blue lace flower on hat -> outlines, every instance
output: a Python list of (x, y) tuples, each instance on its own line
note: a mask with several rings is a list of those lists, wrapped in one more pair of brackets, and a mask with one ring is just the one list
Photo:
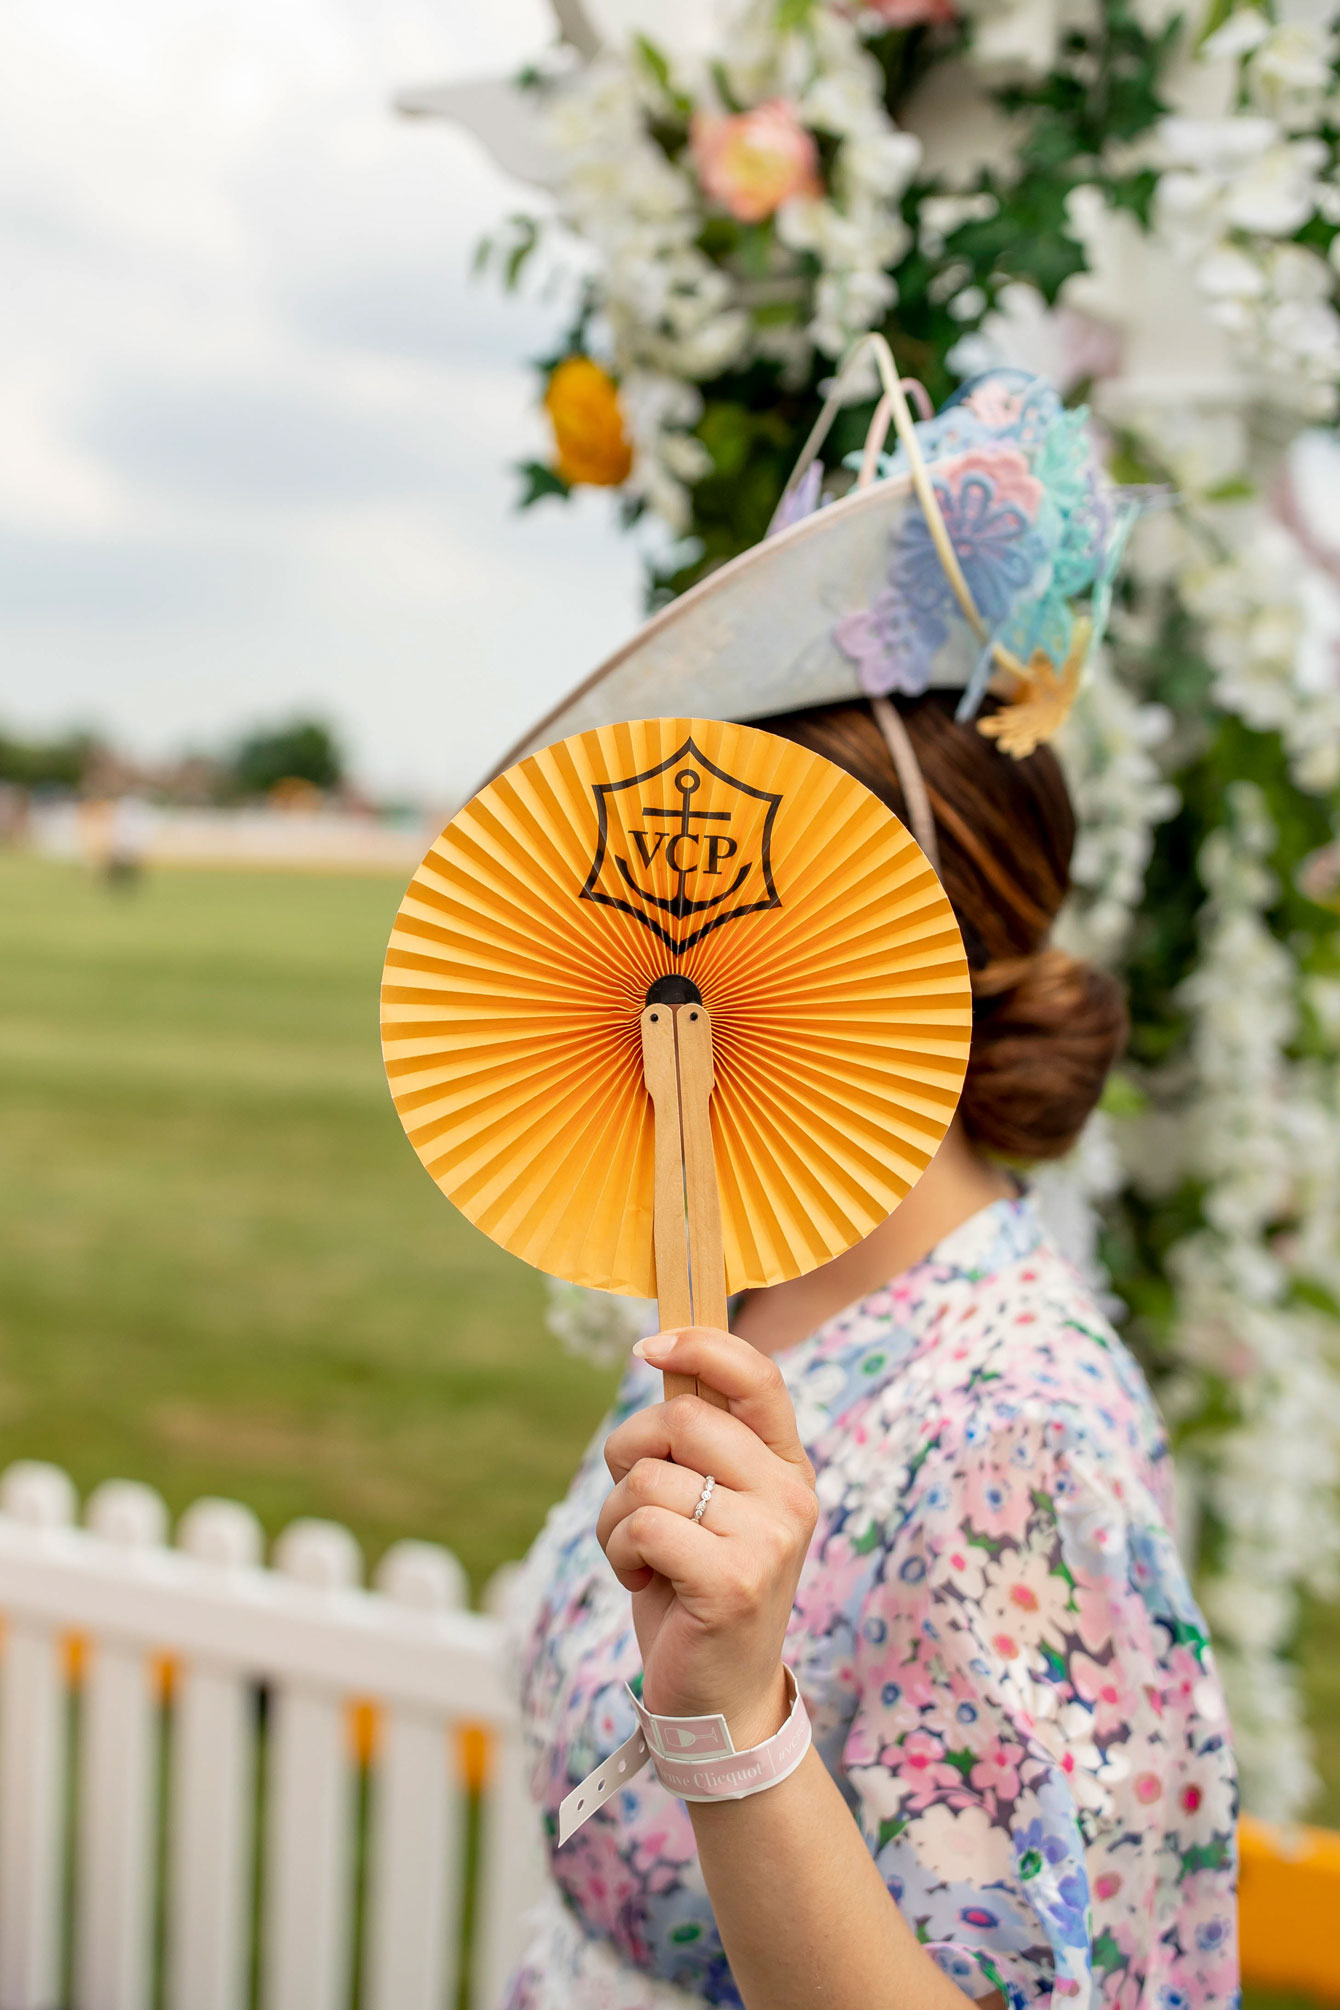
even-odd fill
[[(1091, 646), (1095, 627), (1106, 619), (1117, 564), (1135, 511), (1104, 479), (1084, 409), (1066, 410), (1052, 385), (1020, 369), (996, 369), (966, 385), (937, 415), (915, 427), (949, 538), (988, 636), (957, 716), (972, 718), (1004, 651), (1025, 666), (1045, 661), (1073, 681), (1076, 653)], [(839, 621), (834, 637), (869, 693), (918, 695), (930, 686), (936, 656), (965, 618), (922, 512), (910, 509), (893, 537), (883, 586), (868, 607)], [(900, 476), (909, 470), (901, 448), (878, 461), (880, 476)], [(1073, 602), (1090, 594), (1090, 615), (1079, 628)]]

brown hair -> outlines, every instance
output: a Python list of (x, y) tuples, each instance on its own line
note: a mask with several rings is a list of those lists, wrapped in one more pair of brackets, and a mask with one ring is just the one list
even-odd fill
[[(936, 824), (942, 880), (959, 922), (973, 977), (974, 1024), (971, 1056), (960, 1109), (968, 1133), (979, 1145), (1016, 1160), (1058, 1157), (1073, 1143), (1102, 1091), (1104, 1079), (1127, 1039), (1127, 1018), (1122, 988), (1112, 975), (1049, 945), (1050, 926), (1067, 892), (1076, 821), (1059, 764), (1048, 746), (1016, 761), (970, 725), (953, 720), (954, 693), (896, 701), (923, 774)], [(867, 705), (849, 701), (750, 722), (819, 753), (854, 775), (907, 823), (907, 810), (885, 740)]]

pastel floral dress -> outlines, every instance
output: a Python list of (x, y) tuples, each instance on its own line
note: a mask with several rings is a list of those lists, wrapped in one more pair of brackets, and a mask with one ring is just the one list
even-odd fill
[[(1014, 2010), (1033, 2004), (1198, 2010), (1235, 2001), (1235, 1778), (1223, 1703), (1203, 1625), (1169, 1531), (1171, 1474), (1166, 1442), (1138, 1368), (1043, 1234), (1027, 1198), (985, 1208), (908, 1271), (779, 1357), (817, 1475), (821, 1516), (796, 1599), (787, 1648), (814, 1721), (817, 1747), (851, 1807), (893, 1899), (929, 1953), (971, 1998), (1000, 1990)], [(551, 1858), (557, 1893), (537, 1917), (534, 1943), (511, 1987), (506, 2010), (656, 2010), (741, 2003), (713, 1922), (686, 1809), (645, 1772)], [(629, 1603), (595, 1542), (595, 1518), (609, 1483), (600, 1450), (611, 1424), (660, 1397), (660, 1377), (634, 1361), (573, 1485), (531, 1551), (523, 1691), (535, 1790), (551, 1837), (563, 1795), (634, 1728), (625, 1686), (640, 1668)]]

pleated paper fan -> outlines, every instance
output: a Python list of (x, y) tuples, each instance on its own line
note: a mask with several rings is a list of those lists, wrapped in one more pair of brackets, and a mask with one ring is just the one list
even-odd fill
[(968, 1060), (972, 994), (954, 913), (927, 860), (902, 823), (859, 782), (818, 755), (750, 727), (680, 717), (603, 726), (538, 751), (487, 785), (442, 830), (415, 875), (395, 922), (383, 976), (382, 1043), (395, 1105), (416, 1152), (444, 1193), (493, 1240), (549, 1274), (626, 1294), (653, 1296), (653, 1110), (644, 1084), (640, 1021), (652, 985), (677, 974), (695, 985), (710, 1016), (715, 1083), (710, 1111), (728, 1289), (767, 1285), (809, 1271), (871, 1232), (924, 1171), (951, 1121)]

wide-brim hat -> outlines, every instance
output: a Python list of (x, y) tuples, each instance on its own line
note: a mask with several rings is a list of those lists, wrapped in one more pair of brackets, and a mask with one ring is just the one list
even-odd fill
[[(957, 716), (971, 719), (993, 679), (1008, 703), (981, 724), (1008, 753), (1023, 754), (1051, 735), (1067, 712), (1095, 638), (1105, 625), (1116, 566), (1143, 492), (1119, 489), (1106, 478), (1084, 408), (1068, 410), (1047, 381), (1017, 369), (994, 370), (964, 386), (938, 414), (913, 420), (903, 384), (883, 337), (866, 337), (848, 356), (787, 487), (767, 537), (663, 608), (537, 721), (499, 764), (503, 767), (542, 744), (597, 726), (665, 714), (750, 720), (843, 700), (946, 689), (963, 692)], [(853, 376), (873, 358), (883, 388), (854, 487), (836, 500), (823, 500), (819, 449)], [(899, 442), (893, 454), (882, 452), (890, 424)]]

